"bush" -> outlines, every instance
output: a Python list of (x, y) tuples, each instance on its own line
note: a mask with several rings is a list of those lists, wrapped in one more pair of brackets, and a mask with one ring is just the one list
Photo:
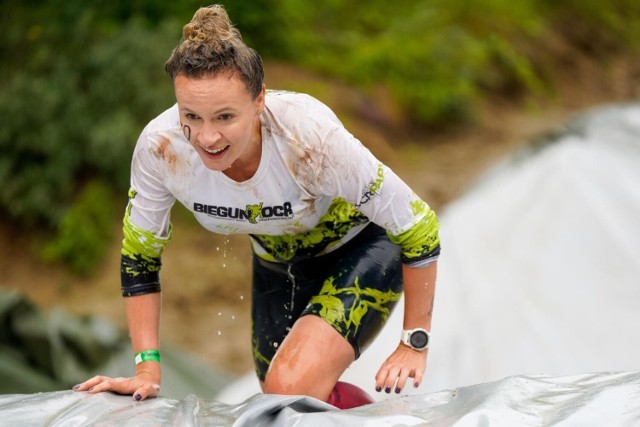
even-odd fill
[[(512, 47), (511, 40), (533, 38), (542, 30), (544, 24), (535, 9), (535, 2), (528, 0), (515, 3), (497, 0), (480, 0), (473, 2), (462, 0), (421, 0), (406, 3), (375, 1), (323, 0), (301, 8), (297, 1), (282, 1), (279, 13), (285, 17), (286, 33), (284, 54), (293, 60), (365, 88), (382, 84), (387, 86), (404, 107), (409, 116), (421, 123), (434, 124), (466, 118), (482, 95), (481, 89), (504, 81), (515, 82), (522, 87), (535, 89), (541, 85), (526, 57)], [(486, 75), (499, 76), (490, 79)]]
[(78, 198), (63, 216), (58, 226), (56, 237), (43, 247), (43, 257), (49, 261), (62, 262), (70, 266), (71, 271), (79, 275), (88, 275), (104, 256), (112, 234), (113, 226), (114, 206), (113, 197), (109, 187), (101, 181), (92, 181), (83, 188)]
[(532, 53), (545, 55), (544, 46), (551, 33), (560, 35), (579, 48), (597, 50), (602, 53), (637, 48), (640, 38), (640, 2), (633, 0), (617, 0), (613, 2), (587, 1), (524, 0), (516, 2), (501, 0), (418, 0), (411, 2), (390, 2), (379, 0), (319, 0), (309, 4), (291, 0), (281, 0), (275, 13), (281, 18), (275, 32), (282, 34), (280, 56), (365, 88), (377, 85), (387, 86), (402, 104), (408, 115), (418, 122), (435, 125), (463, 120), (472, 115), (477, 103), (491, 93), (542, 94), (547, 89)]
[[(132, 148), (141, 130), (147, 121), (174, 102), (171, 85), (161, 66), (175, 43), (177, 24), (166, 24), (151, 32), (142, 21), (128, 21), (116, 32), (101, 28), (93, 13), (84, 9), (74, 20), (72, 37), (62, 29), (59, 21), (51, 20), (51, 24), (33, 24), (26, 31), (28, 40), (26, 56), (17, 55), (21, 60), (5, 64), (0, 71), (4, 82), (0, 95), (0, 112), (7, 124), (0, 129), (0, 145), (3, 155), (0, 159), (0, 206), (11, 218), (27, 225), (55, 227), (78, 190), (78, 184), (89, 178), (98, 177), (111, 183), (115, 190), (126, 192)], [(7, 50), (19, 50), (23, 41), (17, 41)]]
[[(89, 209), (88, 203), (108, 200), (107, 192), (125, 193), (128, 186), (131, 154), (139, 133), (147, 122), (174, 102), (171, 84), (163, 69), (163, 64), (176, 42), (180, 26), (173, 21), (165, 21), (153, 29), (146, 21), (133, 16), (116, 27), (109, 16), (100, 15), (97, 8), (69, 2), (55, 1), (27, 13), (21, 9), (31, 5), (13, 5), (13, 16), (23, 18), (4, 22), (0, 69), (0, 113), (4, 122), (0, 130), (0, 183), (0, 209), (9, 219), (23, 227), (58, 232), (54, 245), (48, 249), (49, 258), (69, 262), (77, 272), (88, 272), (90, 260), (98, 260), (100, 241), (106, 235), (93, 229), (99, 225), (111, 230), (111, 222)], [(0, 15), (10, 6), (2, 3)], [(84, 214), (90, 216), (83, 222), (80, 216)], [(85, 186), (85, 182), (103, 182)], [(74, 224), (84, 225), (74, 230)]]

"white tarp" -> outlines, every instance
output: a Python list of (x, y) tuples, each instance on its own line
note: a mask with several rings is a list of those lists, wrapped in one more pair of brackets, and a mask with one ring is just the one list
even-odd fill
[(442, 259), (435, 317), (434, 337), (427, 384), (431, 390), (494, 380), (510, 375), (534, 374), (561, 375), (598, 371), (626, 371), (640, 368), (640, 207), (640, 104), (598, 110), (584, 116), (543, 147), (535, 146), (508, 159), (467, 195), (450, 206), (444, 214)]
[[(628, 371), (640, 368), (640, 131), (640, 104), (602, 108), (586, 114), (553, 136), (507, 158), (470, 191), (441, 213), (443, 255), (440, 259), (432, 342), (425, 381), (417, 391), (407, 386), (407, 393), (416, 394), (497, 380), (508, 376), (529, 374), (568, 375), (587, 372)], [(402, 325), (402, 310), (396, 310), (380, 336), (341, 379), (359, 386), (378, 399), (393, 397), (373, 391), (375, 372), (397, 343)], [(249, 374), (220, 393), (216, 398), (234, 404), (259, 390), (254, 375)]]
[(135, 403), (130, 397), (104, 393), (95, 395), (65, 391), (23, 395), (0, 395), (0, 426), (31, 427), (118, 426), (164, 426), (187, 427), (227, 426), (242, 427), (309, 427), (352, 426), (374, 427), (403, 426), (522, 426), (609, 426), (640, 425), (640, 372), (623, 373), (604, 373), (565, 377), (523, 376), (506, 378), (500, 381), (427, 394), (403, 397), (342, 411), (315, 399), (297, 396), (255, 395), (240, 404), (230, 405), (211, 400), (200, 399), (192, 395), (180, 400), (160, 398)]

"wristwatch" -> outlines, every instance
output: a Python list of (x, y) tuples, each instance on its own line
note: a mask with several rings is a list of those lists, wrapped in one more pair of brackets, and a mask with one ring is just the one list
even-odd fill
[(422, 328), (417, 328), (415, 329), (407, 330), (403, 330), (401, 336), (401, 342), (413, 349), (419, 351), (424, 351), (428, 348), (430, 339), (430, 333), (426, 330)]

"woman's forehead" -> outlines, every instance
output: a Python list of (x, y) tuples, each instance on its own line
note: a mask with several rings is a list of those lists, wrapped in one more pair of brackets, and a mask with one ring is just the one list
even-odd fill
[(177, 100), (181, 107), (188, 108), (200, 108), (205, 107), (209, 108), (219, 106), (241, 106), (252, 100), (244, 82), (235, 74), (222, 73), (215, 75), (195, 78), (182, 75), (178, 75), (174, 80), (174, 86)]

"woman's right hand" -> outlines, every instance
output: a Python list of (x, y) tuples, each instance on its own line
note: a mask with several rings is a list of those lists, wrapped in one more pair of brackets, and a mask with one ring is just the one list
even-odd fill
[(104, 376), (96, 376), (88, 380), (73, 387), (73, 391), (85, 391), (92, 394), (109, 391), (125, 395), (132, 395), (136, 401), (140, 401), (150, 397), (154, 397), (158, 396), (160, 389), (160, 376), (151, 372), (144, 371), (136, 373), (136, 376), (127, 378), (120, 377), (116, 378), (112, 378)]

